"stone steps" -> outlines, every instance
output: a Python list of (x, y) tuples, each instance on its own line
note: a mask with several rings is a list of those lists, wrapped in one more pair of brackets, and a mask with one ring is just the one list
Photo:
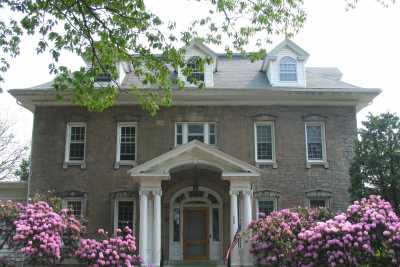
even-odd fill
[(171, 262), (167, 264), (164, 264), (165, 267), (224, 267), (224, 265), (218, 262), (212, 261), (190, 261), (188, 262), (175, 262), (173, 263)]

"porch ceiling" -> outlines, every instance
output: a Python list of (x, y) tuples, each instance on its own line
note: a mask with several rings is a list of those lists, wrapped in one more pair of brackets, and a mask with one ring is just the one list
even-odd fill
[(153, 159), (135, 167), (128, 171), (130, 175), (135, 177), (142, 176), (166, 177), (163, 179), (169, 179), (172, 172), (185, 166), (196, 166), (202, 168), (206, 168), (220, 172), (222, 177), (236, 177), (240, 176), (247, 177), (258, 177), (260, 174), (260, 170), (254, 166), (231, 156), (211, 146), (195, 140), (184, 145), (180, 146)]

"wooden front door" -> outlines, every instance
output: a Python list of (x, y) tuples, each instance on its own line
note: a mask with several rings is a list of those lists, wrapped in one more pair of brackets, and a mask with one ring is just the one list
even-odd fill
[(188, 208), (184, 208), (183, 215), (183, 256), (184, 260), (209, 260), (209, 237), (208, 239), (209, 231), (208, 208), (186, 207)]

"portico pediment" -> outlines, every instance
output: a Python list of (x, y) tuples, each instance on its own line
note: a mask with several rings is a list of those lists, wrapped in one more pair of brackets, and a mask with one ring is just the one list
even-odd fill
[(252, 165), (231, 156), (211, 146), (195, 140), (183, 145), (182, 145), (151, 160), (135, 167), (127, 172), (132, 176), (148, 176), (165, 177), (165, 179), (169, 179), (171, 173), (184, 169), (193, 167), (214, 170), (221, 173), (221, 177), (238, 177), (242, 176), (249, 177), (258, 177), (260, 172), (258, 168)]

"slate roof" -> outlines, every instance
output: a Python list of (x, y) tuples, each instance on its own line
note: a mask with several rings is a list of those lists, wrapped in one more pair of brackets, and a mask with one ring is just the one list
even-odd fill
[[(217, 61), (218, 69), (214, 74), (214, 84), (213, 88), (224, 89), (278, 89), (279, 87), (272, 87), (268, 80), (265, 72), (261, 71), (261, 69), (263, 60), (252, 62), (249, 59), (239, 55), (234, 55), (231, 59), (223, 55), (218, 55)], [(347, 83), (341, 80), (342, 74), (339, 69), (333, 67), (323, 68), (308, 67), (306, 70), (306, 85), (305, 89), (356, 89), (360, 87)], [(135, 74), (129, 71), (126, 75), (121, 85), (121, 88), (128, 88), (133, 85), (139, 88), (154, 88), (154, 85), (143, 85)], [(38, 89), (40, 90), (51, 89), (52, 82), (49, 82), (29, 88), (33, 90)], [(172, 78), (176, 78), (176, 73), (171, 73)]]

